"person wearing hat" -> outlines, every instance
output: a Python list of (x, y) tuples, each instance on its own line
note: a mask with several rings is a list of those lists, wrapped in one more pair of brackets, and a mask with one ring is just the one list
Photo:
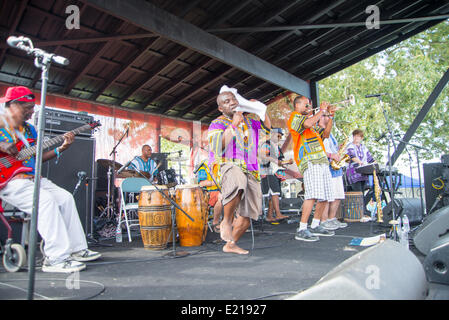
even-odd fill
[[(59, 187), (43, 176), (41, 180), (37, 229), (44, 242), (45, 259), (41, 271), (48, 272), (68, 273), (80, 271), (86, 268), (84, 262), (94, 260), (102, 256), (97, 252), (92, 251), (87, 248), (87, 244), (74, 199), (71, 193)], [(0, 99), (0, 103), (4, 103), (4, 113), (0, 121), (0, 152), (14, 157), (18, 155), (16, 144), (21, 140), (28, 148), (35, 143), (28, 143), (28, 139), (37, 139), (37, 132), (33, 125), (28, 123), (34, 112), (35, 96), (28, 88), (20, 86), (8, 88), (4, 97)], [(29, 172), (17, 174), (0, 190), (0, 199), (7, 202), (27, 214), (32, 214), (34, 188), (35, 158), (34, 156), (23, 161), (22, 165), (31, 169)], [(73, 133), (65, 133), (62, 145), (52, 150), (45, 151), (42, 156), (42, 161), (44, 162), (57, 157), (73, 143), (75, 137)]]
[[(293, 160), (284, 161), (284, 153), (291, 139), (286, 140), (282, 147), (278, 146), (283, 136), (283, 132), (281, 128), (271, 128), (271, 134), (268, 140), (263, 142), (259, 151), (262, 193), (264, 197), (270, 197), (266, 220), (271, 222), (288, 218), (288, 216), (283, 215), (280, 211), (279, 201), (281, 196), (281, 180), (285, 179), (285, 170), (284, 166), (288, 164), (292, 164)], [(273, 208), (277, 217), (273, 217)]]

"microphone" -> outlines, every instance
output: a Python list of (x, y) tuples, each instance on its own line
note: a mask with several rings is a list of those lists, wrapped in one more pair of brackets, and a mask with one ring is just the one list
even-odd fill
[(116, 174), (120, 174), (125, 168), (127, 168), (136, 157), (135, 157), (130, 160), (118, 170)]
[(77, 174), (78, 177), (78, 181), (75, 187), (73, 194), (75, 194), (78, 189), (80, 186), (82, 181), (86, 178), (87, 174), (87, 173), (83, 171), (79, 171)]
[(7, 44), (12, 47), (16, 47), (17, 48), (19, 44), (23, 43), (24, 42), (30, 42), (32, 41), (28, 38), (23, 36), (15, 37), (17, 36), (9, 36), (7, 40)]
[(377, 94), (371, 94), (365, 95), (365, 98), (379, 97), (384, 95), (388, 95), (388, 93), (381, 93)]
[[(36, 57), (47, 57), (57, 64), (65, 66), (70, 64), (67, 58), (53, 54), (48, 53), (43, 50), (35, 48), (33, 46), (31, 39), (23, 36), (15, 37), (17, 36), (11, 36), (7, 38), (7, 42), (9, 46), (25, 51), (27, 54), (32, 55)], [(24, 44), (27, 43), (27, 45)]]

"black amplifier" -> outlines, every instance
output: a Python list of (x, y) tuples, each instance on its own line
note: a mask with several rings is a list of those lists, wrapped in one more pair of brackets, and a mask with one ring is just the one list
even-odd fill
[[(80, 127), (86, 124), (95, 121), (93, 117), (86, 114), (80, 113), (76, 113), (65, 111), (50, 109), (45, 109), (45, 131), (52, 133), (60, 134), (71, 131)], [(85, 136), (92, 137), (92, 131), (88, 130), (89, 131), (84, 131), (79, 134), (81, 136)], [(37, 127), (38, 123), (38, 112), (36, 112), (34, 119), (35, 126)]]

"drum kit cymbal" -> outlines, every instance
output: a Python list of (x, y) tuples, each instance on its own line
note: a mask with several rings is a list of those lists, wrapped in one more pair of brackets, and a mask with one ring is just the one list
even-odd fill
[[(140, 173), (134, 170), (125, 169), (120, 172), (120, 173), (116, 175), (116, 178), (123, 178), (140, 177), (145, 176), (145, 178), (149, 179), (151, 178), (150, 174), (146, 172), (142, 172)], [(104, 167), (107, 168), (111, 167), (114, 171), (118, 171), (123, 165), (115, 161), (106, 159), (101, 159), (97, 160), (98, 163), (99, 164)]]

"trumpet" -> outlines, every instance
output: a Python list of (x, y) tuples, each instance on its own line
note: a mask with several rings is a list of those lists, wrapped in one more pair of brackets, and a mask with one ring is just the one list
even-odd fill
[(355, 105), (355, 96), (351, 94), (347, 99), (334, 103), (330, 104), (332, 106), (336, 106), (342, 104), (344, 105), (341, 107), (337, 107), (336, 110), (343, 108), (349, 104), (351, 105)]

